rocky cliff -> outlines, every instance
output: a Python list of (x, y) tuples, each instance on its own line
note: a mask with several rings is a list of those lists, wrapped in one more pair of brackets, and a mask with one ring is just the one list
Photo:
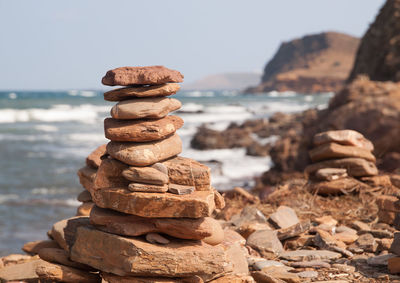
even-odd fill
[(261, 82), (258, 86), (247, 89), (246, 92), (254, 93), (265, 92), (274, 90), (283, 91), (293, 91), (307, 93), (327, 92), (339, 90), (343, 85), (349, 74), (354, 61), (355, 54), (359, 43), (359, 39), (348, 35), (334, 32), (327, 32), (318, 34), (309, 35), (302, 38), (282, 43), (276, 54), (266, 65)]

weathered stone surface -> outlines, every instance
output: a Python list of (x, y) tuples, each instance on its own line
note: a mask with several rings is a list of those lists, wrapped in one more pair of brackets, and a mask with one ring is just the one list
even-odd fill
[(87, 190), (82, 191), (77, 197), (77, 200), (80, 202), (91, 202), (92, 200), (92, 198), (90, 192)]
[(163, 163), (168, 169), (168, 173), (170, 182), (175, 184), (191, 186), (195, 186), (196, 190), (202, 191), (211, 189), (211, 173), (210, 168), (192, 159), (183, 157), (176, 157), (163, 162)]
[(395, 234), (394, 232), (394, 239), (390, 249), (391, 252), (395, 254), (400, 256), (400, 232), (396, 232)]
[(273, 230), (270, 224), (268, 223), (250, 222), (247, 222), (243, 223), (235, 230), (246, 239), (253, 233), (260, 230)]
[(131, 183), (130, 185), (129, 183), (128, 189), (133, 192), (139, 192), (156, 193), (160, 193), (167, 192), (168, 190), (168, 185), (166, 184), (161, 185), (147, 184), (135, 183)]
[(354, 229), (358, 231), (363, 230), (371, 230), (371, 228), (368, 224), (358, 220), (356, 220), (352, 222), (351, 225)]
[(271, 214), (269, 220), (275, 227), (279, 229), (283, 228), (287, 228), (291, 226), (295, 225), (299, 223), (299, 220), (297, 216), (295, 211), (291, 208), (286, 206), (279, 206), (275, 213)]
[(177, 110), (181, 107), (181, 102), (178, 100), (173, 98), (157, 97), (152, 98), (138, 98), (129, 100), (125, 100), (120, 102), (113, 106), (111, 110), (111, 114), (112, 118), (117, 119), (127, 120), (142, 119), (158, 119), (162, 118), (166, 116), (171, 112)]
[(393, 258), (397, 256), (393, 254), (382, 254), (384, 255), (373, 256), (367, 259), (367, 261), (368, 265), (375, 266), (387, 266), (388, 264), (388, 260), (391, 258)]
[(337, 259), (341, 257), (340, 253), (324, 250), (297, 250), (295, 251), (286, 251), (282, 252), (279, 256), (280, 258), (292, 261), (302, 261), (321, 260), (330, 260)]
[(238, 227), (240, 227), (244, 224), (249, 223), (256, 223), (254, 222), (263, 223), (267, 223), (268, 221), (266, 217), (261, 211), (254, 207), (249, 206), (245, 206), (242, 211), (238, 214), (232, 216), (231, 220), (232, 224)]
[(352, 146), (347, 146), (334, 143), (326, 143), (328, 144), (323, 144), (309, 151), (310, 158), (314, 162), (330, 159), (343, 158), (351, 157), (362, 158), (374, 162), (376, 161), (375, 156), (369, 151), (363, 148)]
[(317, 229), (317, 233), (314, 239), (314, 244), (318, 247), (322, 249), (326, 249), (331, 250), (332, 247), (338, 247), (342, 249), (346, 249), (346, 245), (342, 242), (338, 240), (334, 237), (328, 232), (323, 230)]
[(22, 248), (23, 251), (31, 255), (35, 255), (38, 254), (41, 249), (46, 248), (59, 248), (59, 246), (57, 242), (52, 240), (43, 240), (39, 241), (35, 241), (26, 243)]
[(395, 274), (400, 273), (400, 257), (396, 257), (392, 258), (389, 258), (388, 261), (388, 269), (390, 273)]
[(252, 275), (256, 282), (278, 283), (285, 282), (299, 283), (302, 281), (301, 280), (297, 274), (286, 271), (284, 267), (274, 266), (272, 266), (262, 271), (258, 271), (252, 272)]
[(316, 179), (318, 179), (324, 181), (330, 181), (348, 177), (347, 170), (342, 168), (323, 168), (316, 171), (315, 174)]
[[(128, 168), (129, 166), (123, 163), (118, 160), (111, 158), (107, 158), (102, 160), (99, 168), (94, 180), (94, 190), (105, 188), (119, 187), (123, 187), (127, 188), (130, 182), (126, 179), (122, 177), (122, 172)], [(92, 193), (92, 199), (93, 197), (93, 191)]]
[(284, 228), (277, 230), (277, 235), (280, 241), (284, 240), (298, 236), (307, 231), (310, 229), (311, 225), (309, 221), (303, 221), (305, 222), (300, 222), (294, 225), (287, 227), (289, 228)]
[(38, 276), (35, 271), (37, 266), (40, 265), (38, 264), (44, 261), (40, 259), (36, 259), (36, 260), (29, 261), (24, 263), (17, 264), (5, 267), (0, 269), (0, 281), (3, 282), (20, 281), (30, 281), (37, 280)]
[(338, 130), (336, 131), (329, 131), (316, 134), (313, 139), (313, 142), (316, 146), (332, 142), (344, 145), (349, 145), (358, 147), (363, 148), (369, 151), (373, 151), (374, 147), (372, 143), (368, 140), (360, 133), (356, 131), (352, 130)]
[(365, 233), (367, 234), (360, 235), (356, 242), (357, 246), (367, 252), (375, 252), (377, 248), (377, 243), (375, 239), (370, 233)]
[(107, 145), (107, 152), (114, 158), (123, 162), (124, 163), (135, 166), (147, 166), (172, 157), (181, 153), (182, 149), (182, 142), (180, 138), (177, 134), (175, 134), (163, 140), (143, 143), (120, 142), (116, 142), (112, 141)]
[(399, 214), (396, 212), (385, 210), (379, 210), (377, 214), (380, 223), (386, 223), (392, 225), (394, 222), (396, 218), (396, 214)]
[(312, 164), (308, 165), (305, 169), (305, 175), (312, 175), (320, 169), (325, 168), (342, 168), (347, 170), (347, 175), (355, 177), (372, 176), (378, 174), (378, 169), (374, 163), (361, 158), (344, 158), (340, 159), (327, 160)]
[(105, 137), (113, 141), (142, 142), (161, 140), (174, 133), (183, 126), (183, 120), (177, 116), (170, 115), (160, 119), (150, 120), (121, 120), (110, 118), (105, 118), (104, 123)]
[(248, 274), (249, 272), (247, 260), (249, 253), (245, 246), (246, 240), (237, 233), (229, 229), (225, 229), (223, 239), (221, 246), (223, 247), (227, 254), (229, 261), (232, 263), (233, 269), (231, 272), (233, 274)]
[(195, 191), (195, 187), (193, 186), (187, 186), (170, 183), (168, 186), (168, 191), (171, 193), (179, 195), (184, 195), (193, 193)]
[(280, 241), (277, 236), (277, 232), (269, 230), (259, 230), (250, 235), (247, 239), (247, 245), (255, 249), (261, 253), (266, 258), (275, 256), (283, 251), (283, 247)]
[(165, 245), (170, 243), (170, 241), (166, 238), (157, 233), (147, 233), (145, 237), (146, 241), (153, 244), (160, 244)]
[(130, 192), (129, 190), (122, 188), (108, 188), (95, 191), (94, 200), (97, 206), (104, 208), (111, 208), (111, 209), (126, 213), (146, 217), (165, 217), (180, 218), (182, 217), (197, 218), (210, 216), (215, 207), (213, 191), (196, 191), (189, 195), (176, 195), (168, 193), (153, 193), (151, 194), (139, 192)]
[(135, 182), (151, 184), (160, 185), (166, 184), (169, 182), (168, 171), (165, 173), (159, 170), (160, 166), (164, 166), (167, 171), (167, 169), (162, 163), (157, 163), (150, 167), (130, 167), (122, 172), (122, 176), (128, 180)]
[(220, 225), (217, 220), (210, 217), (200, 218), (195, 219), (191, 218), (183, 218), (179, 219), (171, 218), (146, 218), (133, 215), (125, 214), (113, 210), (96, 207), (92, 210), (90, 217), (90, 222), (101, 230), (111, 233), (126, 236), (138, 236), (153, 232), (158, 233), (163, 233), (177, 238), (198, 240), (213, 236), (214, 233), (220, 229)]
[[(198, 275), (205, 279), (211, 279), (217, 275), (231, 271), (232, 267), (228, 262), (225, 253), (221, 247), (217, 246), (212, 246), (205, 244), (200, 241), (189, 241), (173, 240), (167, 245), (158, 245), (150, 244), (138, 238), (126, 238), (104, 232), (86, 227), (78, 227), (76, 240), (71, 251), (71, 259), (91, 266), (102, 271), (124, 276), (139, 276), (184, 277)], [(195, 264), (187, 264), (189, 259)]]
[(180, 85), (176, 83), (171, 83), (167, 84), (148, 86), (144, 86), (128, 87), (115, 89), (104, 93), (104, 99), (108, 101), (120, 101), (128, 99), (132, 99), (134, 97), (142, 98), (143, 97), (160, 97), (172, 95), (180, 90)]
[(106, 154), (106, 144), (105, 144), (98, 147), (92, 152), (90, 154), (86, 159), (86, 165), (90, 167), (95, 169), (99, 167), (101, 162), (101, 157)]
[(90, 214), (91, 209), (93, 208), (94, 204), (93, 202), (84, 202), (86, 203), (82, 203), (77, 209), (77, 210), (76, 216), (89, 216)]
[(50, 233), (52, 237), (58, 244), (56, 247), (60, 247), (64, 249), (67, 253), (75, 240), (75, 236), (77, 228), (81, 226), (86, 226), (90, 224), (89, 217), (81, 217), (75, 217), (67, 219), (62, 220), (54, 224), (52, 228)]
[(214, 280), (210, 281), (210, 283), (255, 283), (254, 279), (250, 276), (241, 274), (242, 275), (238, 274), (239, 275), (226, 275), (218, 278)]
[(96, 177), (97, 169), (94, 169), (88, 166), (85, 166), (77, 171), (77, 174), (79, 178), (80, 183), (84, 188), (90, 192), (93, 191), (94, 187), (94, 182)]
[(166, 83), (178, 83), (183, 82), (183, 75), (179, 72), (175, 70), (170, 69), (163, 66), (146, 66), (142, 67), (121, 67), (108, 71), (102, 79), (102, 84), (111, 86), (120, 85), (125, 86), (134, 85), (160, 85)]
[(381, 195), (377, 197), (376, 202), (377, 205), (380, 210), (384, 210), (396, 212), (400, 212), (400, 201), (396, 196), (386, 195)]
[(11, 254), (0, 258), (0, 269), (4, 267), (22, 263), (33, 260), (37, 259), (37, 256), (32, 256), (24, 254)]
[(330, 215), (327, 215), (323, 216), (315, 218), (315, 222), (317, 222), (319, 224), (324, 224), (333, 227), (337, 225), (338, 221), (331, 216)]
[(63, 249), (57, 248), (44, 248), (39, 251), (39, 257), (44, 260), (48, 262), (60, 264), (67, 266), (76, 268), (81, 269), (92, 269), (92, 268), (83, 264), (71, 261), (69, 258), (69, 253)]
[(366, 188), (368, 188), (368, 186), (357, 180), (352, 178), (345, 178), (341, 179), (337, 179), (339, 180), (321, 182), (311, 183), (309, 185), (310, 190), (319, 194), (324, 195), (336, 195), (346, 193), (348, 193), (355, 190)]
[(178, 282), (185, 283), (202, 283), (204, 282), (200, 277), (196, 276), (181, 278), (170, 278), (154, 277), (150, 277), (128, 276), (120, 276), (109, 273), (101, 272), (101, 275), (104, 280), (108, 283), (180, 283)]
[(57, 282), (67, 282), (74, 283), (78, 282), (87, 283), (100, 283), (101, 279), (99, 275), (80, 270), (75, 268), (57, 264), (49, 263), (50, 262), (41, 261), (36, 268), (36, 272), (38, 276), (41, 280), (49, 280), (47, 281), (53, 280)]
[(215, 205), (217, 209), (223, 209), (225, 206), (225, 200), (223, 196), (214, 188), (210, 188), (213, 190), (214, 194), (214, 199)]

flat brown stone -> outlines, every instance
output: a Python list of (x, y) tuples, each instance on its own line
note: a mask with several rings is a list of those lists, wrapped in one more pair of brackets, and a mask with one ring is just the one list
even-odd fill
[(105, 144), (98, 147), (92, 152), (90, 154), (86, 159), (86, 165), (95, 169), (98, 168), (101, 162), (101, 157), (106, 154), (106, 144)]
[(377, 197), (376, 202), (377, 205), (380, 210), (383, 210), (396, 212), (400, 212), (400, 201), (396, 196), (388, 195), (381, 195)]
[(71, 261), (69, 258), (69, 253), (63, 249), (57, 248), (42, 248), (39, 253), (39, 257), (45, 261), (53, 263), (60, 264), (71, 267), (81, 269), (92, 270), (92, 268), (83, 264)]
[(38, 263), (44, 262), (44, 261), (40, 259), (35, 259), (37, 260), (34, 260), (9, 266), (3, 267), (5, 268), (0, 268), (0, 282), (9, 282), (14, 281), (14, 282), (18, 281), (19, 282), (23, 281), (34, 282), (38, 280), (38, 276), (36, 273), (36, 267), (40, 264)]
[(82, 191), (77, 197), (77, 200), (80, 202), (91, 202), (92, 200), (92, 198), (90, 192), (87, 190)]
[(130, 167), (122, 172), (122, 176), (126, 179), (130, 181), (150, 184), (161, 185), (166, 184), (169, 182), (168, 171), (164, 172), (159, 170), (160, 166), (164, 166), (166, 170), (167, 170), (165, 166), (160, 163), (158, 163), (159, 165), (147, 167)]
[(316, 163), (308, 165), (305, 169), (305, 174), (310, 175), (314, 174), (318, 170), (324, 168), (343, 168), (347, 170), (347, 174), (354, 177), (373, 176), (378, 174), (378, 169), (374, 163), (361, 158), (344, 158), (340, 159), (336, 159), (323, 161)]
[(128, 87), (116, 89), (104, 93), (104, 99), (108, 101), (120, 101), (128, 99), (132, 99), (134, 97), (140, 98), (147, 97), (160, 97), (172, 95), (180, 90), (180, 85), (176, 83), (170, 83), (166, 84), (149, 86)]
[(356, 131), (352, 130), (338, 130), (334, 131), (329, 131), (320, 133), (315, 135), (313, 141), (315, 145), (319, 145), (333, 142), (344, 145), (350, 145), (358, 147), (363, 148), (369, 151), (373, 151), (374, 147), (372, 143), (368, 140), (360, 133)]
[(160, 119), (150, 120), (121, 120), (110, 118), (106, 118), (104, 122), (105, 137), (113, 141), (142, 142), (161, 140), (174, 133), (183, 126), (183, 121), (180, 117), (171, 115)]
[(170, 69), (163, 66), (147, 66), (143, 67), (121, 67), (108, 71), (102, 79), (102, 84), (112, 86), (119, 85), (123, 86), (136, 85), (158, 85), (166, 83), (178, 83), (183, 82), (183, 75), (179, 72), (175, 70)]
[(359, 190), (364, 188), (368, 188), (369, 187), (365, 184), (353, 178), (344, 178), (342, 179), (337, 179), (339, 180), (321, 182), (311, 183), (309, 185), (310, 190), (313, 192), (317, 192), (318, 194), (325, 195), (336, 195), (346, 193), (348, 193), (352, 191)]
[[(170, 243), (166, 245), (157, 245), (151, 244), (139, 238), (127, 238), (104, 232), (86, 227), (79, 227), (77, 231), (77, 237), (71, 251), (71, 260), (79, 262), (89, 265), (100, 270), (122, 276), (182, 277), (186, 277), (196, 275), (200, 276), (204, 279), (211, 279), (219, 274), (229, 272), (232, 268), (228, 261), (224, 250), (219, 246), (211, 246), (206, 244), (201, 241), (177, 240), (172, 239)], [(195, 264), (188, 264), (188, 259)]]
[(78, 282), (83, 283), (100, 283), (101, 279), (99, 275), (80, 270), (75, 268), (43, 261), (38, 264), (36, 268), (36, 272), (40, 279), (50, 281), (48, 280), (53, 280), (57, 282), (61, 282), (74, 283)]
[(210, 190), (211, 188), (211, 177), (210, 168), (192, 159), (183, 157), (175, 157), (170, 159), (163, 162), (164, 165), (168, 168), (168, 172), (169, 178), (171, 183), (182, 185), (191, 186), (195, 186), (195, 189), (199, 191)]
[(157, 97), (152, 98), (138, 98), (129, 100), (125, 100), (120, 102), (113, 106), (111, 110), (111, 114), (112, 118), (119, 119), (127, 120), (140, 119), (158, 119), (162, 118), (166, 116), (171, 112), (177, 110), (181, 107), (181, 102), (178, 100), (173, 98)]
[(138, 236), (153, 232), (166, 234), (177, 238), (199, 240), (213, 236), (213, 234), (220, 226), (217, 220), (210, 217), (198, 218), (182, 218), (178, 219), (172, 218), (146, 218), (133, 215), (125, 214), (109, 209), (100, 208), (96, 206), (92, 210), (90, 217), (90, 222), (98, 228), (106, 232), (124, 236)]
[(77, 210), (76, 216), (89, 216), (90, 214), (91, 209), (93, 208), (94, 204), (93, 202), (84, 202), (86, 203), (82, 203), (77, 209)]
[(59, 248), (59, 246), (56, 241), (50, 240), (43, 240), (39, 241), (35, 241), (26, 243), (22, 248), (23, 251), (31, 255), (35, 255), (38, 254), (41, 249), (46, 248)]
[(183, 217), (196, 218), (206, 217), (210, 216), (215, 207), (213, 191), (196, 191), (189, 195), (176, 195), (168, 193), (154, 193), (130, 192), (129, 190), (122, 188), (108, 188), (95, 191), (94, 200), (97, 206), (104, 208), (108, 208), (129, 214), (132, 214), (144, 217), (166, 217), (179, 218)]
[(157, 193), (163, 193), (168, 191), (168, 186), (167, 184), (161, 185), (147, 184), (135, 183), (131, 183), (130, 185), (129, 183), (128, 189), (133, 192), (138, 192)]
[(102, 272), (101, 275), (104, 280), (108, 283), (202, 283), (204, 282), (199, 276), (180, 278), (173, 278), (151, 277), (129, 276), (121, 276), (115, 275), (108, 273)]
[(93, 169), (92, 167), (86, 166), (77, 171), (77, 174), (79, 178), (80, 183), (84, 188), (90, 192), (94, 189), (94, 182), (96, 177), (97, 169)]
[(75, 240), (75, 236), (77, 228), (81, 226), (85, 226), (90, 225), (89, 217), (80, 216), (82, 217), (74, 217), (67, 219), (65, 219), (55, 223), (52, 227), (50, 234), (51, 236), (58, 244), (56, 247), (60, 247), (64, 249), (67, 253)]
[(334, 143), (327, 143), (319, 146), (309, 151), (309, 154), (312, 161), (315, 162), (323, 160), (332, 159), (352, 157), (361, 158), (374, 162), (376, 161), (375, 156), (369, 151), (363, 148), (358, 147), (354, 146), (350, 146), (342, 145)]
[(122, 172), (129, 167), (123, 163), (118, 160), (111, 158), (107, 158), (102, 161), (95, 177), (94, 182), (94, 188), (95, 190), (103, 188), (118, 187), (128, 187), (130, 181), (129, 181), (122, 177)]
[(143, 143), (121, 142), (117, 142), (111, 141), (107, 146), (107, 151), (112, 157), (121, 161), (126, 164), (137, 166), (148, 166), (179, 154), (182, 150), (182, 142), (180, 138), (177, 134), (175, 134), (163, 140)]
[(193, 186), (187, 186), (174, 184), (170, 183), (168, 186), (168, 191), (171, 193), (179, 195), (191, 194), (192, 193), (195, 191), (195, 187)]
[(347, 170), (343, 168), (321, 168), (315, 172), (315, 177), (320, 180), (323, 181), (330, 181), (339, 179), (343, 178), (348, 177)]

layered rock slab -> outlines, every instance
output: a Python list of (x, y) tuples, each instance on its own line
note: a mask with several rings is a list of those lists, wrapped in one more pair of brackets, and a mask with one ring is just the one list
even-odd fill
[(135, 97), (139, 98), (148, 97), (158, 97), (169, 96), (174, 94), (180, 90), (180, 85), (175, 83), (171, 83), (167, 84), (148, 86), (126, 87), (113, 90), (104, 93), (104, 99), (108, 101), (120, 101), (133, 98)]
[(149, 218), (180, 218), (184, 217), (193, 218), (198, 218), (210, 216), (215, 207), (213, 191), (196, 191), (188, 195), (176, 195), (168, 193), (156, 193), (130, 192), (129, 190), (122, 188), (103, 188), (105, 189), (96, 190), (94, 193), (93, 199), (97, 206), (104, 208), (109, 208), (121, 212)]
[(372, 143), (368, 140), (360, 133), (356, 131), (352, 130), (340, 130), (336, 131), (328, 131), (316, 134), (313, 139), (313, 143), (317, 146), (323, 144), (334, 142), (343, 145), (349, 145), (358, 147), (363, 148), (369, 151), (373, 151), (374, 147)]
[[(155, 166), (149, 167), (130, 167), (122, 172), (122, 176), (126, 179), (130, 181), (150, 184), (161, 185), (169, 183), (168, 170), (164, 165), (160, 163), (156, 163)], [(159, 168), (162, 166), (164, 168)]]
[[(204, 279), (212, 279), (215, 275), (223, 274), (232, 270), (232, 267), (228, 261), (224, 250), (218, 246), (211, 246), (199, 241), (182, 241), (172, 240), (168, 245), (156, 245), (148, 243), (141, 239), (137, 238), (126, 238), (96, 230), (88, 227), (78, 227), (76, 240), (71, 251), (71, 260), (89, 265), (100, 270), (122, 276), (179, 277), (187, 277), (195, 275), (199, 275)], [(188, 258), (192, 262), (197, 264), (188, 264)]]
[(365, 159), (369, 161), (375, 162), (376, 160), (374, 156), (370, 151), (363, 148), (358, 147), (354, 146), (346, 146), (334, 143), (326, 143), (328, 144), (323, 144), (313, 149), (309, 152), (311, 160), (314, 162), (328, 159), (352, 157), (361, 158)]

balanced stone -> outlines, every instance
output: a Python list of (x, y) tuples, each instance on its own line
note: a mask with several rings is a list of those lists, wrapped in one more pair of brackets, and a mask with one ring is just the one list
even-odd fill
[(181, 195), (190, 194), (194, 192), (195, 190), (194, 186), (187, 186), (174, 184), (170, 183), (168, 186), (168, 190), (169, 192), (174, 194)]
[(92, 198), (90, 192), (87, 190), (82, 191), (77, 197), (77, 200), (80, 202), (92, 202)]
[[(172, 239), (170, 243), (166, 245), (156, 245), (148, 243), (139, 238), (129, 238), (107, 233), (87, 227), (78, 227), (76, 240), (71, 250), (71, 260), (79, 262), (91, 266), (104, 272), (109, 272), (117, 275), (124, 276), (183, 277), (198, 275), (205, 279), (210, 279), (214, 277), (218, 274), (226, 273), (232, 270), (232, 266), (229, 262), (223, 248), (219, 246), (212, 246), (205, 244), (201, 241), (185, 241)], [(195, 264), (188, 264), (188, 260), (193, 263)]]
[(157, 233), (147, 233), (145, 237), (146, 241), (153, 244), (161, 244), (165, 245), (170, 243), (170, 241), (166, 238)]
[(368, 185), (365, 184), (353, 178), (341, 178), (343, 179), (339, 179), (331, 181), (327, 181), (312, 183), (309, 185), (312, 192), (316, 192), (323, 195), (339, 194), (348, 193), (357, 189), (358, 190), (364, 188), (368, 188)]
[(198, 218), (210, 216), (215, 207), (213, 191), (196, 191), (189, 195), (176, 195), (168, 193), (156, 193), (130, 192), (129, 190), (122, 188), (104, 188), (106, 189), (96, 190), (94, 193), (93, 199), (96, 205), (103, 208), (108, 208), (130, 214), (146, 217), (168, 217), (179, 218), (183, 217)]
[(120, 276), (109, 273), (102, 272), (101, 275), (105, 282), (110, 283), (202, 283), (204, 282), (201, 278), (197, 276), (181, 278), (152, 277), (132, 276)]
[(176, 116), (167, 116), (161, 119), (151, 120), (121, 120), (110, 118), (105, 118), (104, 123), (105, 135), (107, 139), (114, 141), (120, 141), (143, 142), (159, 140), (163, 139), (172, 134), (177, 130), (183, 126), (183, 121), (180, 117)]
[(157, 163), (150, 167), (129, 167), (129, 168), (122, 171), (122, 176), (126, 179), (135, 182), (145, 183), (148, 184), (163, 185), (168, 183), (169, 182), (168, 173), (161, 172), (158, 168), (160, 167), (159, 165), (163, 166), (165, 166), (160, 163)]
[(179, 219), (173, 218), (147, 218), (134, 215), (124, 214), (113, 210), (94, 207), (91, 212), (90, 218), (90, 222), (98, 228), (106, 232), (126, 236), (138, 236), (153, 232), (166, 234), (177, 238), (199, 240), (209, 237), (213, 237), (215, 233), (219, 231), (221, 227), (218, 221), (210, 217), (198, 218), (183, 218)]
[(128, 168), (128, 165), (124, 164), (118, 160), (111, 158), (107, 158), (102, 161), (95, 177), (94, 182), (94, 190), (103, 188), (122, 187), (127, 187), (130, 182), (124, 178), (121, 177), (124, 170)]
[(147, 184), (135, 183), (131, 183), (130, 185), (129, 183), (128, 189), (133, 192), (139, 192), (156, 193), (160, 193), (167, 192), (168, 190), (168, 185), (166, 184), (161, 185)]
[(376, 161), (375, 157), (370, 151), (363, 148), (358, 147), (354, 146), (347, 146), (334, 143), (326, 143), (328, 144), (323, 144), (313, 149), (309, 152), (311, 160), (314, 162), (329, 159), (352, 157), (361, 158), (374, 162)]
[(101, 162), (101, 157), (106, 154), (106, 146), (105, 144), (98, 147), (92, 152), (90, 154), (86, 159), (86, 162), (87, 166), (97, 169), (99, 166)]
[(60, 247), (56, 241), (50, 240), (38, 240), (40, 241), (35, 241), (26, 243), (23, 245), (22, 250), (28, 254), (33, 255), (34, 255), (38, 254), (41, 249), (46, 248), (58, 248)]
[(135, 166), (147, 166), (169, 158), (179, 154), (182, 150), (182, 142), (180, 138), (177, 134), (175, 134), (163, 140), (143, 143), (117, 142), (111, 141), (107, 146), (107, 152), (113, 157), (127, 164)]
[(175, 83), (171, 83), (167, 84), (148, 86), (126, 87), (117, 89), (104, 93), (104, 99), (108, 101), (120, 101), (128, 99), (132, 99), (134, 97), (142, 98), (145, 97), (162, 97), (172, 95), (176, 93), (180, 89), (180, 85)]
[(348, 177), (347, 170), (343, 168), (321, 168), (315, 172), (315, 177), (320, 180), (323, 181), (330, 181)]
[(371, 152), (374, 148), (373, 144), (368, 140), (360, 133), (356, 131), (352, 130), (339, 130), (337, 131), (329, 131), (320, 133), (315, 135), (313, 141), (315, 145), (319, 145), (333, 142), (344, 145), (350, 145), (358, 147), (363, 148)]
[(75, 240), (75, 236), (77, 228), (81, 226), (86, 226), (90, 224), (89, 217), (71, 217), (73, 218), (65, 219), (55, 223), (52, 228), (50, 234), (53, 239), (58, 243), (57, 248), (58, 246), (69, 252), (70, 248)]
[(162, 118), (166, 116), (171, 112), (177, 110), (181, 107), (181, 102), (178, 100), (173, 98), (157, 97), (152, 98), (139, 98), (127, 100), (122, 101), (113, 106), (111, 110), (111, 116), (116, 119), (122, 119), (126, 120), (135, 119), (142, 119), (146, 118), (157, 119)]
[(92, 168), (93, 167), (86, 166), (78, 170), (77, 174), (79, 178), (80, 183), (85, 189), (89, 191), (89, 192), (93, 190), (94, 186), (94, 182), (96, 177), (97, 170)]
[(91, 270), (92, 268), (80, 263), (74, 262), (69, 259), (69, 253), (66, 251), (62, 249), (58, 248), (44, 248), (39, 251), (39, 257), (44, 260), (48, 262), (56, 263), (75, 268), (82, 269)]
[(163, 66), (148, 66), (144, 67), (122, 67), (111, 70), (110, 69), (102, 79), (102, 84), (112, 86), (119, 85), (123, 86), (136, 85), (158, 85), (166, 83), (179, 83), (183, 81), (183, 75), (179, 72), (175, 70), (169, 69)]

